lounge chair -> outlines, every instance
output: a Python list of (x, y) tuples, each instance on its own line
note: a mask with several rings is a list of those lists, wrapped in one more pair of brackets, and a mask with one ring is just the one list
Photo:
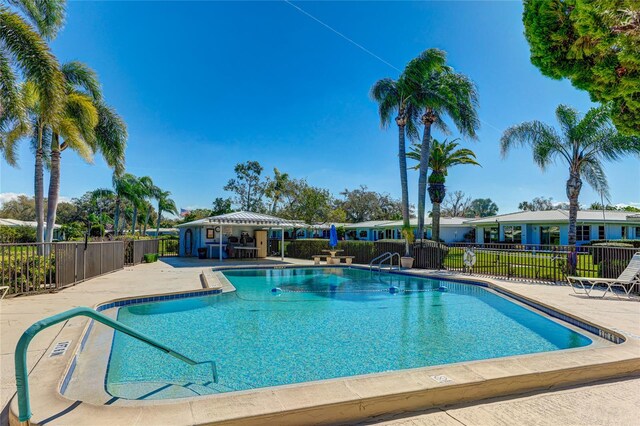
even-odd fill
[(621, 288), (628, 297), (631, 297), (631, 292), (635, 285), (640, 286), (640, 252), (634, 255), (626, 268), (617, 279), (605, 278), (595, 278), (587, 277), (567, 276), (567, 280), (573, 290), (577, 294), (586, 294), (589, 298), (591, 292), (595, 286), (600, 285), (607, 286), (602, 296), (603, 298), (609, 291), (619, 297), (619, 294), (613, 291), (615, 286)]

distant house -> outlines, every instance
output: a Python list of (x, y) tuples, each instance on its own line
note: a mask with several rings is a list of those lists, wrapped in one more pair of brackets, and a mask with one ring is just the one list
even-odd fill
[[(469, 220), (465, 223), (476, 228), (476, 243), (508, 243), (564, 245), (568, 244), (568, 230), (569, 214), (568, 210), (557, 209), (545, 211), (526, 211)], [(622, 239), (640, 239), (640, 214), (627, 212), (586, 210), (578, 212), (577, 221), (577, 244), (583, 244), (592, 240), (607, 239), (611, 240)]]
[[(13, 227), (24, 227), (37, 228), (37, 221), (24, 221), (13, 219), (6, 219), (0, 218), (0, 226)], [(54, 229), (53, 238), (55, 240), (60, 240), (64, 239), (64, 235), (61, 225), (54, 225)], [(46, 230), (46, 221), (44, 224)]]
[[(383, 239), (402, 239), (402, 232), (403, 220), (397, 220), (395, 221), (371, 221), (345, 225), (347, 239), (354, 240), (358, 240), (375, 241)], [(449, 217), (442, 217), (440, 220), (440, 239), (447, 243), (460, 242), (464, 241), (466, 235), (473, 230), (472, 226), (466, 223), (467, 218)], [(432, 232), (432, 218), (428, 217), (425, 221), (425, 238), (431, 238)], [(410, 223), (415, 235), (417, 227), (417, 218), (411, 218)]]

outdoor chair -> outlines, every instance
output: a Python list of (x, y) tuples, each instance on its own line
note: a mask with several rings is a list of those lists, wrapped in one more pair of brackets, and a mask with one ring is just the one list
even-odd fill
[(587, 277), (567, 276), (567, 281), (576, 294), (586, 294), (589, 298), (593, 289), (598, 285), (607, 286), (601, 297), (604, 297), (608, 291), (620, 298), (618, 293), (614, 292), (614, 288), (617, 287), (623, 290), (627, 297), (631, 297), (631, 292), (635, 286), (640, 286), (640, 252), (634, 255), (625, 269), (617, 279), (607, 278), (597, 278)]

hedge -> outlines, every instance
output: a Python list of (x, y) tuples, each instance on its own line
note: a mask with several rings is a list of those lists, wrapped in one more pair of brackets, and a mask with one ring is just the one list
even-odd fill
[(584, 246), (599, 245), (608, 245), (615, 246), (618, 244), (628, 244), (636, 248), (640, 248), (640, 239), (628, 239), (608, 240), (600, 239), (598, 240), (592, 240), (588, 243), (582, 245)]

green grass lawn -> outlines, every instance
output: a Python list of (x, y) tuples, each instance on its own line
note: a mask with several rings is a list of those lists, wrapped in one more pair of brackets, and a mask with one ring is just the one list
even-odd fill
[[(567, 255), (563, 253), (526, 252), (522, 251), (503, 251), (475, 249), (476, 263), (473, 268), (473, 272), (485, 274), (557, 281), (564, 280), (567, 261)], [(593, 277), (598, 277), (598, 266), (593, 264), (592, 255), (585, 253), (578, 254), (577, 271), (578, 276)], [(461, 247), (456, 247), (450, 249), (444, 261), (444, 266), (449, 269), (460, 269), (464, 268), (463, 256), (465, 249)]]

